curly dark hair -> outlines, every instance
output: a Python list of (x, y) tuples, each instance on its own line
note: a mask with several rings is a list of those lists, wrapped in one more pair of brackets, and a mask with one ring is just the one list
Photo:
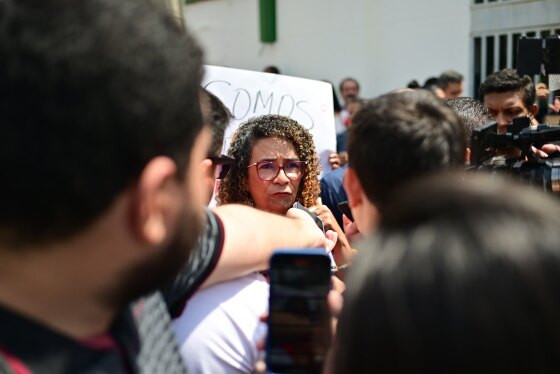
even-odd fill
[(247, 169), (255, 142), (262, 139), (275, 137), (289, 141), (293, 145), (300, 160), (306, 161), (306, 169), (297, 196), (297, 201), (307, 207), (315, 205), (319, 192), (319, 162), (312, 136), (305, 128), (296, 121), (288, 117), (279, 115), (264, 115), (253, 118), (242, 124), (233, 136), (228, 155), (234, 157), (235, 161), (227, 175), (220, 183), (217, 200), (219, 204), (238, 203), (251, 206), (255, 205), (254, 201), (246, 187), (246, 182), (248, 174)]

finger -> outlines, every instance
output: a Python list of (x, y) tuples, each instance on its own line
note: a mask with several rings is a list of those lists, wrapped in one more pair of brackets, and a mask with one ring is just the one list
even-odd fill
[(331, 230), (327, 230), (325, 233), (326, 241), (326, 245), (327, 253), (331, 252), (336, 244), (336, 243), (338, 239), (338, 233), (335, 233), (337, 232)]
[(548, 156), (548, 154), (540, 150), (533, 146), (531, 146), (531, 149), (533, 153), (539, 157), (543, 158), (547, 158)]
[(268, 321), (268, 313), (265, 313), (259, 316), (259, 321), (265, 323)]
[(328, 295), (328, 304), (332, 315), (337, 318), (340, 314), (342, 310), (343, 306), (343, 299), (342, 295), (338, 292), (334, 291), (330, 291)]
[(560, 147), (558, 145), (552, 144), (546, 144), (541, 147), (541, 149), (544, 153), (545, 152), (550, 155), (551, 154), (560, 151)]
[(346, 289), (345, 283), (336, 276), (331, 276), (331, 278), (332, 290), (333, 290), (341, 294), (343, 294)]
[(260, 360), (255, 363), (255, 369), (254, 373), (259, 374), (265, 374), (266, 372), (266, 365), (264, 361)]

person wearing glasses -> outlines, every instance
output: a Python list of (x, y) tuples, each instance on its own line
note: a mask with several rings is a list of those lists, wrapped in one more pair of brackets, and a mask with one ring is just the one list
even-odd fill
[[(287, 117), (271, 115), (254, 118), (241, 125), (233, 137), (228, 154), (233, 160), (219, 187), (218, 197), (219, 207), (233, 203), (246, 205), (279, 215), (286, 215), (295, 202), (308, 207), (314, 205), (319, 193), (318, 162), (311, 134), (295, 121)], [(257, 272), (202, 289), (190, 298), (181, 317), (174, 321), (174, 331), (179, 343), (182, 356), (186, 358), (188, 373), (251, 373), (258, 358), (257, 342), (263, 337), (259, 317), (267, 312), (269, 287), (264, 276)], [(299, 235), (296, 231), (287, 237)], [(276, 226), (274, 230), (283, 229)]]
[(251, 119), (239, 127), (232, 140), (228, 154), (235, 159), (229, 174), (225, 177), (219, 187), (218, 199), (219, 205), (235, 203), (247, 205), (269, 212), (285, 215), (296, 201), (306, 207), (315, 206), (319, 192), (319, 162), (311, 134), (296, 121), (284, 116), (276, 115), (265, 115)]

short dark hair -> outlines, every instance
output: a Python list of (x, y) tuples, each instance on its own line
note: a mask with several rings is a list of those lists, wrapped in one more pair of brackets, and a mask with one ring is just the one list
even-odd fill
[(459, 119), (452, 109), (434, 95), (426, 90), (385, 94), (367, 103), (354, 117), (349, 132), (348, 144), (349, 166), (355, 170), (369, 200), (380, 208), (399, 185), (421, 175), (441, 169), (464, 166), (466, 145), (463, 127)]
[(204, 122), (212, 131), (212, 139), (208, 154), (210, 156), (219, 156), (221, 153), (223, 145), (225, 131), (232, 118), (232, 114), (219, 98), (204, 88), (201, 87), (200, 94), (201, 104), (203, 109), (202, 112)]
[(557, 201), (539, 192), (488, 176), (454, 176), (445, 174), (406, 186), (389, 207), (376, 234), (361, 245), (348, 280), (343, 311), (338, 324), (334, 355), (334, 373), (363, 372), (365, 367), (376, 373), (460, 373), (497, 372), (501, 373), (556, 372), (560, 366), (560, 297), (560, 208)]
[(360, 84), (359, 83), (356, 79), (349, 77), (347, 77), (342, 80), (339, 85), (339, 92), (342, 92), (343, 86), (346, 82), (350, 81), (355, 83), (359, 92), (360, 88)]
[(439, 77), (437, 80), (437, 84), (438, 84), (440, 88), (444, 89), (448, 87), (449, 84), (454, 83), (460, 84), (463, 81), (464, 77), (459, 73), (453, 70), (447, 70), (449, 71), (444, 71)]
[(38, 244), (73, 235), (83, 229), (108, 209), (117, 196), (138, 177), (148, 161), (159, 154), (171, 157), (177, 164), (180, 175), (186, 170), (192, 145), (202, 126), (198, 95), (202, 71), (202, 52), (193, 39), (181, 29), (172, 16), (154, 2), (147, 0), (134, 0), (27, 1), (0, 0), (0, 157), (6, 163), (0, 170), (0, 242), (12, 245)]
[(473, 129), (477, 128), (493, 120), (487, 108), (479, 101), (475, 99), (467, 97), (457, 97), (459, 98), (449, 99), (445, 101), (458, 115), (464, 126), (467, 144), (468, 142), (469, 144)]
[(503, 69), (488, 76), (484, 82), (480, 85), (479, 94), (482, 102), (484, 102), (484, 95), (491, 93), (501, 93), (514, 91), (514, 92), (518, 91), (522, 93), (522, 100), (527, 110), (531, 110), (536, 98), (536, 90), (532, 79), (528, 75), (520, 76), (515, 69)]

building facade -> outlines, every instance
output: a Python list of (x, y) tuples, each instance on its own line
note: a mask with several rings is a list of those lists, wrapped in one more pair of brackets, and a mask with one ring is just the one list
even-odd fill
[(272, 43), (260, 42), (259, 0), (204, 0), (184, 5), (184, 15), (187, 26), (198, 38), (205, 50), (208, 64), (261, 71), (267, 65), (276, 65), (283, 74), (331, 81), (336, 87), (343, 78), (349, 76), (356, 78), (361, 84), (363, 97), (372, 97), (396, 88), (403, 87), (414, 78), (422, 84), (426, 78), (439, 75), (443, 70), (454, 69), (465, 76), (465, 95), (475, 95), (479, 84), (488, 74), (502, 67), (515, 66), (516, 40), (524, 35), (535, 36), (558, 32), (560, 28), (560, 0), (286, 0), (276, 0), (276, 41)]

